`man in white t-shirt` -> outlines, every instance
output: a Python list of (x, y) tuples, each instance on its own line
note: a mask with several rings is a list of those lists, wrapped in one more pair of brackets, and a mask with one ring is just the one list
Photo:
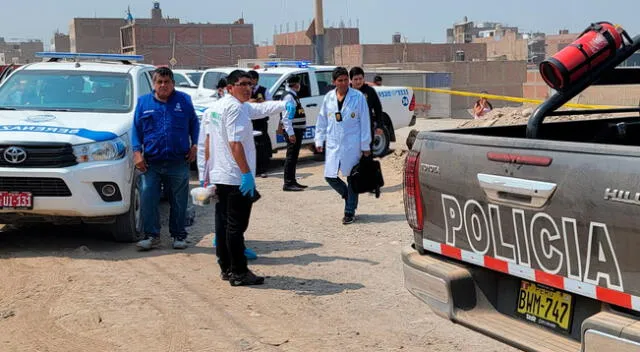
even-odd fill
[(261, 112), (267, 115), (284, 111), (293, 107), (282, 101), (251, 105), (246, 103), (250, 99), (253, 87), (251, 78), (245, 71), (237, 70), (230, 73), (227, 79), (228, 94), (205, 111), (203, 118), (209, 119), (208, 126), (211, 146), (210, 173), (211, 183), (215, 184), (218, 197), (215, 213), (216, 252), (221, 270), (221, 279), (229, 281), (232, 286), (257, 285), (264, 283), (264, 277), (257, 276), (248, 269), (245, 254), (244, 233), (248, 227), (252, 205), (257, 195), (255, 184), (256, 154), (251, 117), (256, 115), (255, 109), (261, 109)]

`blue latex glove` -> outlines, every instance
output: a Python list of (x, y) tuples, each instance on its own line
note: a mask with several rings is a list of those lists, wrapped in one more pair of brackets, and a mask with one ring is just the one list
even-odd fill
[(241, 175), (241, 180), (240, 189), (241, 193), (245, 196), (249, 196), (253, 197), (256, 185), (255, 186), (255, 181), (253, 176), (251, 172), (250, 171)]
[(199, 180), (200, 187), (204, 187), (205, 182), (201, 180), (200, 182)]
[(257, 259), (257, 255), (253, 250), (249, 248), (245, 248), (244, 253), (245, 257), (249, 260), (253, 260)]
[(296, 105), (294, 102), (288, 101), (287, 100), (285, 107), (286, 107), (287, 115), (288, 119), (291, 120), (294, 118), (296, 110)]

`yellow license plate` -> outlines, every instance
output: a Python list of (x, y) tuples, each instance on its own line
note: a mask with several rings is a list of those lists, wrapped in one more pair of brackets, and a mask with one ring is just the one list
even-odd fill
[(553, 288), (522, 280), (518, 296), (516, 314), (531, 322), (556, 330), (559, 330), (566, 333), (570, 332), (570, 326), (573, 309), (573, 298), (571, 294)]

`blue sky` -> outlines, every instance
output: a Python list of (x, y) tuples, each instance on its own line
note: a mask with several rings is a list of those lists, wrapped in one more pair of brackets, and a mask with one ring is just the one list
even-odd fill
[[(337, 26), (342, 19), (346, 25), (359, 23), (361, 43), (389, 43), (394, 32), (399, 32), (411, 42), (445, 42), (445, 29), (465, 16), (474, 21), (494, 21), (518, 27), (522, 30), (555, 33), (562, 27), (574, 32), (580, 31), (590, 23), (596, 21), (609, 21), (620, 24), (632, 35), (640, 34), (640, 0), (619, 0), (610, 2), (599, 0), (538, 0), (534, 1), (512, 0), (467, 0), (445, 1), (423, 0), (324, 0), (325, 23)], [(4, 0), (0, 13), (0, 36), (10, 39), (32, 38), (44, 40), (46, 46), (56, 29), (67, 34), (70, 19), (74, 17), (125, 17), (125, 11), (130, 5), (134, 17), (149, 17), (152, 0), (63, 0), (59, 1), (43, 0)], [(182, 22), (217, 23), (229, 23), (243, 15), (247, 23), (253, 23), (256, 43), (271, 40), (275, 27), (278, 31), (288, 23), (291, 31), (302, 26), (302, 21), (306, 27), (313, 16), (313, 0), (170, 0), (160, 1), (164, 16), (180, 18)]]

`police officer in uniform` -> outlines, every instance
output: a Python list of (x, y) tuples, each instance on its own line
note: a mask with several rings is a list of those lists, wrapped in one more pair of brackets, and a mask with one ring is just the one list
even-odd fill
[(286, 160), (284, 166), (284, 180), (283, 191), (301, 191), (308, 187), (298, 183), (296, 177), (296, 168), (302, 141), (306, 127), (306, 115), (298, 94), (301, 88), (299, 76), (290, 76), (287, 81), (288, 86), (282, 101), (296, 103), (296, 109), (293, 117), (288, 116), (288, 112), (282, 112), (282, 123), (284, 132), (284, 136), (287, 144)]
[[(268, 132), (268, 126), (269, 116), (263, 117), (265, 118), (252, 120), (253, 129), (262, 133), (261, 135), (254, 138), (256, 146), (257, 160), (256, 173), (261, 177), (267, 177), (267, 171), (270, 159), (272, 155), (272, 147), (270, 138)], [(260, 103), (272, 99), (268, 94), (267, 90), (264, 86), (258, 85), (259, 75), (257, 71), (251, 69), (248, 73), (254, 86), (252, 92), (250, 102), (256, 103)]]

